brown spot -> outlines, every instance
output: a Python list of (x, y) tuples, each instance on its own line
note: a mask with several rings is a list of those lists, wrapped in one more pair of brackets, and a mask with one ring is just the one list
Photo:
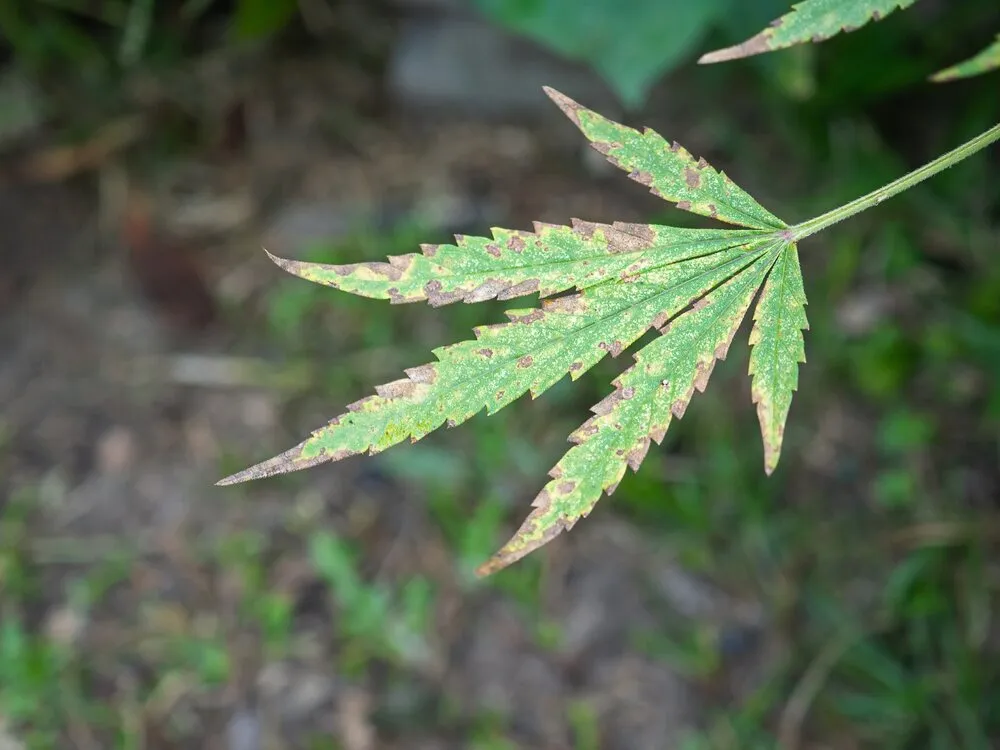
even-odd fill
[(498, 300), (505, 300), (537, 292), (539, 288), (539, 279), (528, 279), (508, 287), (500, 292), (496, 295)]
[(446, 420), (446, 424), (447, 428), (453, 428), (457, 426), (457, 422), (454, 418), (450, 418)]
[(362, 264), (374, 273), (383, 276), (393, 281), (398, 281), (402, 275), (401, 271), (388, 263), (376, 262), (370, 262)]
[(630, 173), (629, 177), (643, 185), (650, 186), (653, 181), (653, 177), (651, 173), (637, 170)]
[(677, 153), (683, 150), (681, 146), (677, 141), (673, 141), (668, 150), (672, 153)]
[(479, 302), (494, 298), (502, 291), (507, 288), (507, 284), (503, 280), (497, 279), (488, 279), (463, 297), (463, 301), (470, 304)]
[(700, 176), (697, 171), (689, 167), (685, 168), (685, 181), (690, 188), (695, 189), (700, 186)]
[(378, 385), (375, 389), (379, 397), (392, 400), (411, 397), (416, 390), (417, 383), (408, 378), (404, 378), (382, 385)]
[(620, 340), (615, 340), (609, 343), (607, 342), (600, 342), (598, 346), (601, 349), (610, 353), (612, 357), (617, 357), (623, 350), (624, 346)]
[(676, 204), (678, 209), (684, 210), (686, 211), (690, 211), (692, 207), (692, 202), (685, 200), (684, 201), (680, 201)]
[(628, 400), (634, 397), (635, 391), (634, 387), (629, 386), (622, 390), (621, 395), (623, 399)]
[(585, 221), (575, 218), (571, 218), (571, 225), (574, 231), (582, 236), (586, 239), (592, 239), (595, 233), (598, 228), (604, 229), (606, 225), (600, 225), (593, 222)]
[(331, 267), (335, 273), (340, 276), (348, 276), (352, 274), (355, 269), (354, 265), (336, 265)]
[(531, 366), (533, 362), (533, 358), (529, 355), (526, 355), (517, 360), (517, 368), (527, 368)]
[(545, 317), (545, 312), (540, 309), (536, 309), (525, 315), (518, 315), (508, 311), (505, 313), (512, 323), (530, 324), (542, 319)]
[(654, 243), (655, 236), (651, 228), (646, 225), (617, 223), (605, 229), (605, 234), (610, 252), (614, 253), (635, 252), (647, 249)]
[(568, 494), (574, 490), (577, 484), (575, 481), (563, 481), (558, 484), (556, 488), (560, 494)]
[(712, 218), (717, 218), (718, 212), (717, 206), (713, 203), (709, 203), (707, 206), (709, 214)]
[(440, 244), (421, 244), (421, 250), (425, 257), (432, 258), (436, 255), (440, 247)]
[(644, 438), (636, 448), (629, 452), (626, 460), (629, 467), (634, 471), (638, 471), (642, 462), (647, 454), (650, 446), (650, 439)]
[(477, 353), (484, 357), (488, 359), (492, 357), (494, 353), (492, 349), (486, 348), (479, 349)]
[(700, 157), (697, 163), (698, 170), (703, 170), (709, 166), (708, 162), (702, 157)]
[(712, 304), (712, 302), (707, 296), (701, 298), (696, 301), (692, 307), (692, 311), (698, 311)]
[(495, 394), (495, 399), (498, 401), (502, 400), (505, 394), (505, 390), (500, 390)]
[(616, 451), (616, 455), (620, 457), (624, 456), (625, 451), (623, 450), (625, 449), (617, 449)]
[(488, 243), (485, 247), (486, 252), (490, 255), (496, 258), (501, 258), (501, 250), (499, 246), (494, 243)]
[(582, 128), (578, 112), (584, 108), (576, 102), (565, 95), (548, 86), (544, 86), (543, 90), (549, 97), (577, 127)]
[(534, 221), (532, 223), (535, 234), (542, 235), (552, 231), (559, 231), (565, 228), (561, 225), (546, 222)]
[(546, 312), (571, 313), (578, 313), (587, 310), (587, 304), (583, 294), (573, 294), (566, 296), (543, 300), (542, 307)]
[(608, 156), (613, 147), (613, 144), (609, 142), (599, 141), (594, 141), (590, 144), (592, 148), (606, 157), (613, 158)]
[(664, 438), (669, 424), (669, 416), (667, 417), (667, 423), (662, 426), (658, 426), (653, 428), (650, 433), (650, 437), (658, 444), (660, 444)]
[(435, 365), (431, 364), (426, 364), (417, 367), (409, 368), (404, 370), (409, 379), (416, 383), (427, 384), (433, 384), (437, 378), (437, 371)]
[[(765, 31), (737, 45), (711, 52), (701, 56), (698, 61), (701, 64), (722, 62), (750, 56), (762, 53), (771, 49), (771, 33)], [(780, 25), (781, 19), (776, 19), (772, 26)]]
[(527, 244), (523, 238), (519, 235), (515, 235), (510, 237), (507, 244), (510, 251), (517, 253), (522, 253), (525, 248), (526, 248)]
[(663, 329), (669, 319), (669, 315), (665, 312), (660, 312), (656, 316), (651, 323), (651, 327), (658, 329)]
[(717, 360), (713, 357), (709, 362), (699, 361), (696, 367), (696, 376), (694, 380), (694, 386), (699, 392), (703, 393), (707, 387), (711, 375)]

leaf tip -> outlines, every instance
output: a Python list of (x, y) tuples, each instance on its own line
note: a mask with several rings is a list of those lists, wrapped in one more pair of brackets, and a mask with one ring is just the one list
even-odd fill
[(701, 56), (698, 60), (698, 64), (713, 64), (756, 55), (768, 51), (770, 47), (768, 34), (761, 33), (739, 44), (709, 52)]
[(316, 456), (303, 457), (302, 453), (306, 443), (304, 442), (272, 458), (259, 463), (217, 481), (214, 486), (228, 486), (296, 471), (312, 467), (336, 458), (323, 453)]
[(580, 122), (578, 113), (583, 107), (571, 98), (549, 86), (543, 86), (543, 91), (563, 112), (563, 113), (580, 128)]

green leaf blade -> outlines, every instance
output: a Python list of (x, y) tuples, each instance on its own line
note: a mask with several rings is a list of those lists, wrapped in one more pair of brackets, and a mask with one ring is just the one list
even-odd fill
[(492, 238), (458, 237), (456, 245), (424, 245), (423, 253), (388, 257), (388, 261), (335, 265), (304, 262), (269, 256), (280, 268), (298, 277), (360, 296), (391, 300), (394, 304), (426, 301), (434, 307), (458, 302), (472, 303), (494, 298), (505, 300), (536, 293), (544, 298), (573, 288), (581, 290), (626, 273), (634, 273), (652, 264), (677, 262), (750, 241), (761, 234), (754, 230), (691, 229), (617, 222), (611, 225), (574, 220), (571, 227), (536, 223), (534, 232), (494, 229)]
[(612, 494), (628, 467), (637, 471), (652, 441), (661, 442), (674, 416), (681, 418), (695, 390), (704, 391), (716, 361), (726, 357), (731, 341), (776, 255), (771, 248), (761, 248), (750, 264), (668, 323), (661, 336), (636, 353), (635, 363), (615, 381), (615, 391), (592, 409), (595, 415), (572, 434), (570, 440), (576, 443), (550, 472), (552, 479), (533, 500), (533, 510), (511, 539), (478, 572), (487, 576), (513, 563), (574, 526), (577, 521), (589, 514), (602, 494)]
[(844, 31), (852, 31), (872, 21), (881, 20), (894, 11), (912, 5), (915, 0), (804, 0), (792, 6), (791, 11), (773, 22), (770, 27), (739, 44), (705, 54), (698, 61), (703, 64), (728, 61), (786, 48), (801, 43), (823, 41)]
[(997, 39), (990, 45), (971, 58), (934, 74), (930, 79), (935, 82), (944, 82), (977, 75), (992, 71), (1000, 68), (1000, 34)]
[(796, 246), (790, 243), (781, 249), (770, 271), (754, 313), (754, 325), (750, 335), (751, 351), (749, 373), (752, 377), (752, 400), (756, 404), (764, 448), (765, 471), (769, 475), (773, 472), (779, 461), (785, 426), (794, 393), (798, 385), (798, 365), (805, 362), (804, 338), (803, 333), (809, 326), (804, 307), (807, 303)]
[(697, 160), (677, 143), (670, 144), (652, 129), (641, 132), (610, 120), (584, 107), (563, 94), (547, 87), (546, 93), (591, 142), (593, 147), (607, 158), (611, 163), (628, 172), (632, 179), (648, 187), (653, 194), (665, 200), (676, 203), (678, 208), (733, 224), (761, 230), (783, 229), (787, 225), (772, 214), (722, 172), (715, 171), (703, 158)]
[(408, 377), (377, 387), (376, 394), (350, 405), (347, 411), (291, 450), (220, 481), (223, 485), (290, 472), (364, 453), (374, 454), (405, 440), (416, 441), (443, 425), (456, 426), (483, 410), (493, 413), (528, 392), (536, 397), (568, 373), (575, 379), (608, 354), (619, 355), (651, 327), (660, 326), (710, 289), (732, 277), (760, 254), (760, 236), (754, 241), (650, 268), (647, 273), (656, 283), (645, 282), (641, 272), (628, 280), (601, 284), (574, 295), (544, 301), (540, 308), (508, 311), (509, 322), (475, 329), (476, 339), (434, 350), (439, 361), (405, 371)]
[(616, 2), (580, 2), (576, 0), (546, 0), (542, 2), (525, 2), (521, 0), (474, 0), (474, 4), (493, 19), (511, 30), (540, 42), (567, 58), (588, 63), (607, 81), (625, 104), (631, 108), (641, 105), (650, 88), (660, 76), (692, 52), (699, 39), (717, 19), (727, 11), (727, 0), (703, 0), (671, 3), (660, 0), (629, 0), (624, 5)]

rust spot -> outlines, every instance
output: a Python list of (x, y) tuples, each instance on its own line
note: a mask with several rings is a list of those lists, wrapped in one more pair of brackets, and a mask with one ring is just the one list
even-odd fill
[(669, 415), (668, 418), (668, 423), (662, 426), (654, 427), (650, 433), (650, 438), (658, 444), (660, 444), (664, 438), (669, 424)]
[(514, 235), (509, 238), (507, 244), (510, 251), (517, 253), (522, 253), (527, 245), (524, 239), (519, 235)]
[(499, 246), (494, 243), (488, 243), (485, 247), (487, 253), (492, 256), (496, 258), (501, 258), (501, 250)]
[(651, 327), (658, 329), (662, 329), (666, 324), (669, 319), (668, 313), (664, 312), (660, 312), (656, 316), (651, 323)]
[(531, 366), (533, 362), (533, 358), (529, 355), (526, 355), (517, 360), (517, 368), (527, 368)]
[(711, 300), (707, 297), (703, 297), (696, 301), (692, 307), (692, 311), (698, 311), (712, 304)]
[(702, 157), (697, 161), (697, 166), (699, 170), (702, 170), (709, 166), (706, 160)]
[(622, 390), (621, 395), (623, 399), (628, 400), (634, 397), (635, 391), (634, 387), (629, 386)]
[(699, 362), (696, 367), (696, 376), (694, 382), (694, 388), (703, 393), (707, 387), (711, 375), (717, 360), (713, 357), (710, 362)]
[(576, 362), (571, 363), (569, 367), (569, 372), (577, 372), (583, 368), (583, 363), (579, 361), (574, 361)]
[(436, 255), (441, 245), (435, 244), (421, 244), (421, 250), (425, 257), (432, 258)]
[(331, 267), (335, 273), (340, 276), (348, 276), (352, 274), (355, 269), (354, 265), (336, 265)]
[(680, 210), (690, 211), (692, 207), (692, 202), (685, 200), (677, 202), (677, 208), (682, 209)]
[(616, 451), (616, 455), (620, 457), (624, 456), (625, 451), (623, 450), (625, 449), (617, 449)]
[(669, 151), (672, 153), (677, 153), (682, 151), (682, 147), (678, 142), (674, 141), (669, 147)]
[(716, 218), (718, 215), (718, 209), (714, 203), (708, 203), (707, 207), (709, 211), (709, 215), (713, 218)]
[(700, 186), (700, 176), (697, 171), (689, 167), (685, 168), (685, 179), (686, 183), (690, 188), (695, 189)]
[(603, 155), (607, 157), (612, 149), (612, 145), (610, 142), (596, 141), (591, 142), (591, 147)]
[(446, 420), (446, 424), (447, 428), (453, 428), (457, 426), (457, 423), (455, 419), (451, 418), (450, 418)]
[(479, 349), (477, 353), (484, 357), (488, 359), (492, 357), (494, 353), (492, 349), (486, 348)]
[(574, 490), (577, 484), (575, 481), (563, 481), (558, 484), (556, 488), (560, 494), (568, 494)]
[(502, 400), (505, 394), (505, 390), (500, 390), (495, 394), (495, 399), (498, 401)]

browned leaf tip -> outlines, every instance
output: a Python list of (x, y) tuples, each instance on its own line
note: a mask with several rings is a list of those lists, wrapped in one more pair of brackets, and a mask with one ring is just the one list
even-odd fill
[(582, 106), (567, 96), (556, 90), (547, 86), (543, 86), (543, 90), (549, 97), (566, 115), (577, 127), (581, 127), (578, 113)]
[(722, 62), (756, 55), (770, 50), (770, 37), (767, 32), (763, 32), (739, 44), (704, 54), (698, 60), (698, 64), (708, 64)]
[(303, 459), (302, 452), (306, 442), (304, 442), (272, 458), (254, 465), (246, 469), (226, 477), (216, 482), (216, 486), (226, 486), (269, 477), (313, 467), (332, 459), (326, 453)]

